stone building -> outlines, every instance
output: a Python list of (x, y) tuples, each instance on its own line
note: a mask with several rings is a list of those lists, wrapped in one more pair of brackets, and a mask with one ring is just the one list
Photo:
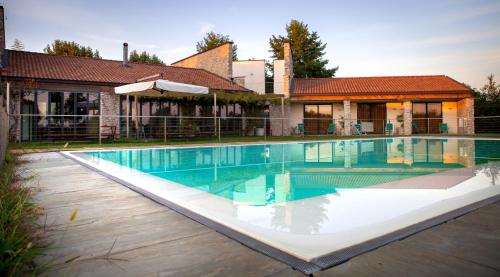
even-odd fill
[(385, 133), (389, 122), (392, 126), (392, 133), (404, 135), (419, 133), (439, 133), (441, 125), (446, 124), (449, 133), (456, 134), (474, 134), (474, 94), (471, 89), (449, 77), (444, 75), (426, 76), (398, 76), (331, 78), (294, 78), (292, 54), (289, 43), (284, 43), (284, 60), (274, 60), (274, 78), (275, 94), (280, 94), (289, 100), (290, 104), (286, 112), (289, 127), (291, 132), (296, 131), (298, 124), (304, 124), (305, 134), (326, 134), (330, 124), (335, 123), (336, 134), (350, 135), (355, 124), (361, 127), (363, 133)]

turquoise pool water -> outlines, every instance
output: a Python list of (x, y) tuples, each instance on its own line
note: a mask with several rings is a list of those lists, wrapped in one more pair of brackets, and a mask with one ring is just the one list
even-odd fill
[(302, 199), (327, 194), (334, 194), (343, 189), (364, 188), (414, 177), (441, 172), (457, 168), (477, 166), (500, 159), (500, 141), (488, 140), (393, 138), (389, 139), (357, 140), (257, 145), (159, 149), (121, 150), (83, 152), (82, 155), (98, 158), (130, 168), (241, 203), (249, 205), (265, 205)]

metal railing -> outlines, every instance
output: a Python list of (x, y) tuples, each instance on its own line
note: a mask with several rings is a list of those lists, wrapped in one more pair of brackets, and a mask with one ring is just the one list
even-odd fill
[(478, 133), (500, 133), (500, 116), (488, 117), (478, 117), (468, 120), (464, 118), (451, 119), (433, 118), (414, 118), (410, 126), (405, 126), (405, 122), (399, 119), (379, 119), (311, 118), (298, 119), (288, 118), (248, 117), (203, 117), (181, 116), (144, 116), (86, 115), (52, 115), (30, 114), (18, 114), (9, 116), (10, 139), (14, 141), (54, 141), (67, 140), (94, 141), (131, 139), (148, 140), (189, 140), (195, 138), (205, 138), (242, 137), (253, 136), (265, 139), (269, 136), (291, 136), (354, 135), (376, 134), (381, 135), (404, 135), (410, 129), (412, 134), (437, 134), (441, 133), (458, 134), (468, 134), (474, 131)]

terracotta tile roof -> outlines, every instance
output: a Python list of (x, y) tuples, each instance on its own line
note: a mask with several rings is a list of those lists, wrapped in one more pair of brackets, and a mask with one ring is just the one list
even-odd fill
[(375, 77), (359, 77), (337, 78), (303, 78), (293, 79), (293, 90), (292, 95), (345, 95), (368, 94), (389, 94), (412, 93), (468, 93), (472, 91), (464, 85), (447, 76), (441, 75), (435, 75), (431, 76), (397, 76)]
[(202, 69), (197, 69), (171, 66), (130, 63), (128, 67), (123, 67), (121, 61), (68, 56), (58, 56), (32, 52), (8, 50), (8, 63), (2, 70), (2, 75), (10, 77), (61, 80), (68, 81), (80, 81), (96, 83), (108, 83), (113, 85), (132, 83), (138, 79), (160, 73), (163, 73), (163, 78), (172, 81), (204, 86), (214, 89), (241, 91), (248, 91), (248, 90), (226, 79)]

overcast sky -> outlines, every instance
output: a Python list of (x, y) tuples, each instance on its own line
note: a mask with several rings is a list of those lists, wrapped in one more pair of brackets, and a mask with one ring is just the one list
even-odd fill
[(328, 44), (325, 57), (330, 61), (329, 66), (340, 66), (337, 76), (423, 75), (434, 74), (444, 74), (476, 87), (481, 87), (490, 73), (495, 74), (500, 82), (500, 0), (366, 1), (291, 1), (248, 0), (244, 1), (192, 1), (188, 0), (164, 1), (118, 1), (76, 0), (70, 1), (50, 0), (3, 0), (6, 11), (6, 25), (7, 47), (11, 46), (15, 38), (21, 39), (28, 51), (42, 52), (44, 47), (55, 39), (72, 40), (99, 50), (104, 59), (121, 59), (122, 42), (128, 42), (131, 49), (144, 50), (156, 54), (168, 64), (195, 52), (195, 45), (207, 30), (229, 35), (238, 46), (239, 59), (257, 58), (269, 58), (269, 37), (273, 34), (284, 34), (286, 24), (292, 19), (301, 20), (308, 24), (311, 30), (317, 31), (323, 41)]

